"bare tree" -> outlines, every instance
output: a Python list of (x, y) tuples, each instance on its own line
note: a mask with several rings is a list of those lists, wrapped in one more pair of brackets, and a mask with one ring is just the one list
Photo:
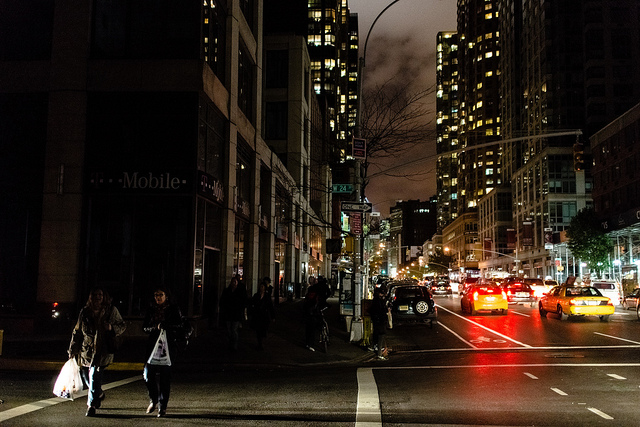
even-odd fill
[(400, 156), (420, 144), (424, 144), (435, 137), (435, 129), (432, 122), (433, 112), (428, 105), (429, 98), (433, 95), (435, 88), (432, 86), (426, 89), (412, 89), (412, 81), (400, 81), (394, 78), (386, 81), (363, 94), (361, 117), (361, 137), (367, 139), (367, 159), (363, 162), (364, 172), (363, 194), (368, 182), (367, 173), (369, 166), (385, 159)]

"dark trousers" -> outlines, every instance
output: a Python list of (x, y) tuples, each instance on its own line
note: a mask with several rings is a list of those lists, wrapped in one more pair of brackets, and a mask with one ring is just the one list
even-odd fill
[(166, 409), (169, 400), (170, 394), (171, 367), (145, 364), (143, 376), (148, 392), (149, 398), (152, 402), (159, 404), (159, 409), (162, 410)]
[(385, 338), (385, 332), (380, 330), (380, 329), (374, 327), (373, 329), (372, 340), (377, 346), (377, 355), (381, 357), (383, 353), (383, 349), (386, 343)]
[(316, 333), (318, 329), (319, 322), (316, 316), (311, 315), (305, 319), (305, 337), (306, 345), (310, 347), (314, 347), (317, 343)]

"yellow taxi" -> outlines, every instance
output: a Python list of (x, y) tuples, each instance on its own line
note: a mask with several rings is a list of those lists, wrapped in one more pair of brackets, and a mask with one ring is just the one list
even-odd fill
[(468, 311), (471, 315), (475, 315), (477, 311), (486, 310), (494, 311), (495, 310), (500, 310), (502, 314), (507, 314), (508, 308), (508, 302), (507, 295), (500, 286), (492, 283), (478, 284), (469, 286), (464, 290), (461, 296), (461, 309), (463, 312)]
[(583, 286), (562, 285), (554, 287), (539, 300), (539, 312), (542, 317), (546, 317), (547, 313), (556, 313), (561, 320), (567, 316), (598, 316), (600, 320), (605, 322), (609, 320), (610, 315), (615, 312), (615, 308), (610, 298), (604, 296), (595, 288), (591, 286)]

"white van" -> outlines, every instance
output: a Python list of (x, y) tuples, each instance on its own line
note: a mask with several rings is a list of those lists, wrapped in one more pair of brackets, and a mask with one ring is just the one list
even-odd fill
[(591, 286), (599, 290), (602, 294), (602, 295), (610, 298), (614, 306), (620, 305), (621, 300), (621, 296), (620, 287), (618, 283), (613, 281), (602, 280), (591, 281), (590, 286)]

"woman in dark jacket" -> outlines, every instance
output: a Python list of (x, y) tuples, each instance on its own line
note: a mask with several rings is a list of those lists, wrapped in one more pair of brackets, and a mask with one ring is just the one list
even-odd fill
[(68, 353), (70, 358), (79, 356), (79, 363), (83, 379), (88, 386), (88, 395), (86, 416), (95, 416), (96, 409), (100, 407), (105, 395), (102, 389), (102, 380), (103, 372), (113, 360), (116, 336), (122, 335), (126, 329), (126, 325), (116, 307), (111, 305), (111, 299), (106, 291), (101, 288), (94, 288), (91, 292), (87, 302), (80, 312), (76, 325), (73, 331)]
[[(159, 288), (154, 291), (154, 300), (147, 313), (143, 325), (143, 331), (149, 334), (146, 354), (150, 356), (154, 348), (162, 329), (166, 330), (169, 355), (169, 359), (173, 360), (176, 355), (175, 346), (176, 340), (183, 331), (183, 319), (178, 305), (173, 303), (167, 290)], [(146, 413), (151, 414), (158, 408), (158, 417), (165, 417), (170, 394), (171, 366), (150, 364), (146, 362), (144, 368), (143, 377), (147, 388), (150, 401)]]
[(269, 325), (275, 318), (275, 313), (270, 295), (267, 289), (266, 282), (263, 281), (259, 286), (259, 290), (253, 296), (250, 302), (250, 311), (251, 317), (250, 326), (256, 331), (257, 341), (257, 346), (258, 350), (263, 350), (263, 340), (266, 336)]
[(379, 359), (383, 360), (387, 359), (383, 355), (383, 350), (385, 342), (385, 335), (387, 330), (388, 318), (388, 312), (389, 310), (385, 302), (383, 293), (378, 287), (374, 292), (374, 298), (369, 309), (373, 330), (372, 340), (375, 344), (377, 348), (377, 355)]

